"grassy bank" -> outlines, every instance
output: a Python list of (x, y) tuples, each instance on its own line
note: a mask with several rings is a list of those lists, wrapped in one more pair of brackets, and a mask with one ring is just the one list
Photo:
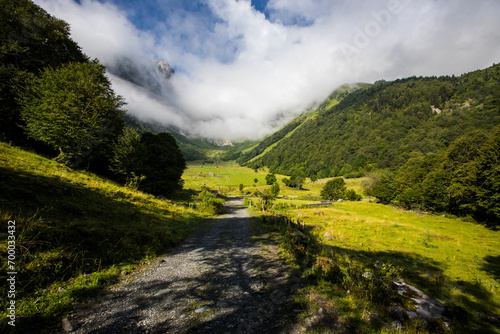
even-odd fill
[[(4, 143), (0, 143), (0, 218), (2, 225), (0, 244), (0, 257), (7, 259), (8, 220), (15, 221), (16, 252), (15, 256), (16, 284), (16, 330), (23, 328), (29, 332), (33, 327), (54, 322), (75, 304), (96, 293), (111, 282), (130, 272), (137, 264), (162, 253), (176, 245), (194, 229), (200, 217), (199, 213), (167, 200), (161, 199), (123, 187), (89, 173), (70, 169), (38, 155), (23, 151)], [(0, 293), (2, 318), (6, 316), (7, 302), (7, 285), (2, 285)], [(6, 261), (2, 261), (2, 275), (9, 271)], [(4, 321), (3, 328), (7, 328)]]

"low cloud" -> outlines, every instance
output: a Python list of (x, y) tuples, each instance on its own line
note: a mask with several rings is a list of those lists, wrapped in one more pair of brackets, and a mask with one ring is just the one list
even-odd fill
[(176, 69), (176, 73), (162, 88), (161, 94), (153, 95), (134, 85), (111, 75), (114, 89), (127, 99), (129, 112), (141, 118), (170, 124), (193, 136), (222, 139), (259, 138), (271, 132), (315, 103), (321, 102), (335, 88), (345, 83), (366, 82), (417, 75), (456, 75), (487, 66), (500, 60), (500, 2), (493, 0), (468, 1), (400, 0), (378, 1), (285, 0), (269, 0), (265, 14), (254, 9), (248, 0), (203, 0), (193, 8), (178, 0), (158, 1), (155, 6), (155, 17), (138, 28), (136, 18), (141, 13), (131, 8), (120, 8), (110, 3), (91, 0), (35, 0), (48, 12), (70, 23), (72, 36), (89, 56), (99, 58), (105, 65), (114, 66), (119, 59), (130, 58), (139, 68), (151, 66), (156, 59), (164, 58)]

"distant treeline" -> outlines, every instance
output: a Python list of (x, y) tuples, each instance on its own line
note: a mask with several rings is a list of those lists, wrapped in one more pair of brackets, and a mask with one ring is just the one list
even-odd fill
[(181, 176), (185, 167), (185, 161), (173, 136), (165, 133), (158, 134), (146, 133), (140, 134), (135, 130), (125, 126), (125, 112), (122, 108), (125, 104), (123, 98), (115, 94), (105, 73), (105, 67), (96, 59), (90, 59), (70, 37), (70, 29), (67, 23), (52, 16), (29, 0), (0, 0), (0, 20), (1, 24), (0, 39), (0, 140), (31, 149), (52, 157), (71, 168), (86, 169), (156, 195), (166, 195), (182, 187)]

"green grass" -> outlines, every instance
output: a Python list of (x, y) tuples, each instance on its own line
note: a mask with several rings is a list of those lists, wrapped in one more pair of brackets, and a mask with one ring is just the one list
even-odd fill
[[(329, 253), (344, 255), (362, 263), (369, 270), (376, 261), (395, 264), (404, 268), (403, 277), (406, 281), (448, 305), (460, 306), (479, 319), (500, 316), (500, 232), (460, 219), (404, 211), (384, 205), (366, 202), (344, 202), (325, 208), (291, 210), (286, 213), (294, 217), (301, 212), (306, 225), (314, 227), (314, 232), (322, 241), (324, 249)], [(476, 326), (487, 329), (491, 332), (500, 333), (500, 329), (479, 320)]]
[[(226, 192), (230, 189), (234, 192), (236, 189), (239, 193), (239, 185), (242, 184), (246, 187), (260, 186), (265, 185), (265, 178), (268, 173), (267, 171), (260, 170), (256, 172), (250, 168), (240, 166), (234, 162), (221, 162), (204, 164), (200, 162), (195, 163), (189, 163), (188, 167), (183, 176), (184, 183), (184, 187), (187, 188), (199, 190), (204, 185), (211, 188), (223, 188)], [(259, 179), (257, 183), (253, 182), (255, 178)], [(280, 179), (285, 176), (276, 176)]]
[[(17, 272), (16, 316), (27, 316), (17, 322), (17, 330), (22, 324), (26, 330), (43, 323), (52, 323), (75, 304), (96, 293), (108, 284), (117, 280), (123, 271), (131, 271), (135, 265), (164, 252), (181, 242), (198, 225), (201, 214), (176, 203), (126, 188), (87, 172), (73, 170), (38, 155), (21, 150), (4, 143), (0, 143), (0, 220), (3, 226), (0, 236), (0, 258), (7, 259), (7, 221), (16, 220), (16, 268)], [(2, 317), (6, 315), (6, 285), (2, 284), (0, 292)], [(2, 260), (2, 272), (7, 272), (7, 262)]]
[[(280, 195), (275, 204), (286, 204), (292, 207), (283, 211), (294, 219), (300, 213), (308, 226), (313, 227), (313, 233), (321, 240), (324, 254), (334, 254), (352, 259), (368, 270), (377, 262), (392, 263), (404, 269), (402, 276), (404, 280), (451, 307), (460, 307), (468, 311), (471, 323), (467, 330), (500, 333), (497, 320), (490, 320), (500, 318), (500, 232), (467, 220), (402, 210), (388, 206), (369, 202), (350, 202), (336, 203), (328, 207), (306, 209), (302, 206), (320, 200), (319, 194), (327, 179), (314, 182), (306, 181), (303, 191), (282, 186)], [(186, 178), (188, 185), (195, 187), (202, 182), (211, 187), (234, 187), (233, 194), (239, 193), (236, 185), (252, 183), (256, 176), (260, 181), (258, 185), (244, 188), (244, 194), (267, 188), (263, 183), (266, 172), (256, 173), (250, 169), (229, 163), (224, 166), (197, 166), (196, 173), (209, 172), (227, 177), (215, 178), (193, 178), (193, 173)], [(359, 319), (366, 319), (374, 307), (328, 284), (319, 285), (309, 286), (304, 293), (325, 296), (344, 314), (343, 319), (360, 328), (364, 326)], [(364, 179), (346, 179), (346, 186), (365, 196), (363, 186)], [(418, 324), (413, 324), (403, 331), (409, 333), (418, 332)], [(259, 198), (249, 196), (255, 203)], [(323, 237), (328, 232), (330, 237)], [(279, 181), (284, 176), (278, 176)]]

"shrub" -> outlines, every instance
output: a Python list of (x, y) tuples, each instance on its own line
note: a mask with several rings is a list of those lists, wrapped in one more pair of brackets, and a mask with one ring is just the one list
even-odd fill
[(277, 182), (277, 180), (275, 174), (271, 174), (271, 173), (266, 175), (265, 180), (267, 185), (272, 185)]
[(346, 191), (346, 187), (344, 179), (339, 177), (340, 178), (335, 178), (327, 182), (321, 191), (321, 197), (325, 200), (337, 200), (343, 198)]
[(224, 212), (224, 200), (216, 197), (215, 195), (210, 192), (208, 188), (204, 187), (201, 191), (196, 198), (196, 200), (198, 203), (198, 208), (211, 214), (220, 214)]

